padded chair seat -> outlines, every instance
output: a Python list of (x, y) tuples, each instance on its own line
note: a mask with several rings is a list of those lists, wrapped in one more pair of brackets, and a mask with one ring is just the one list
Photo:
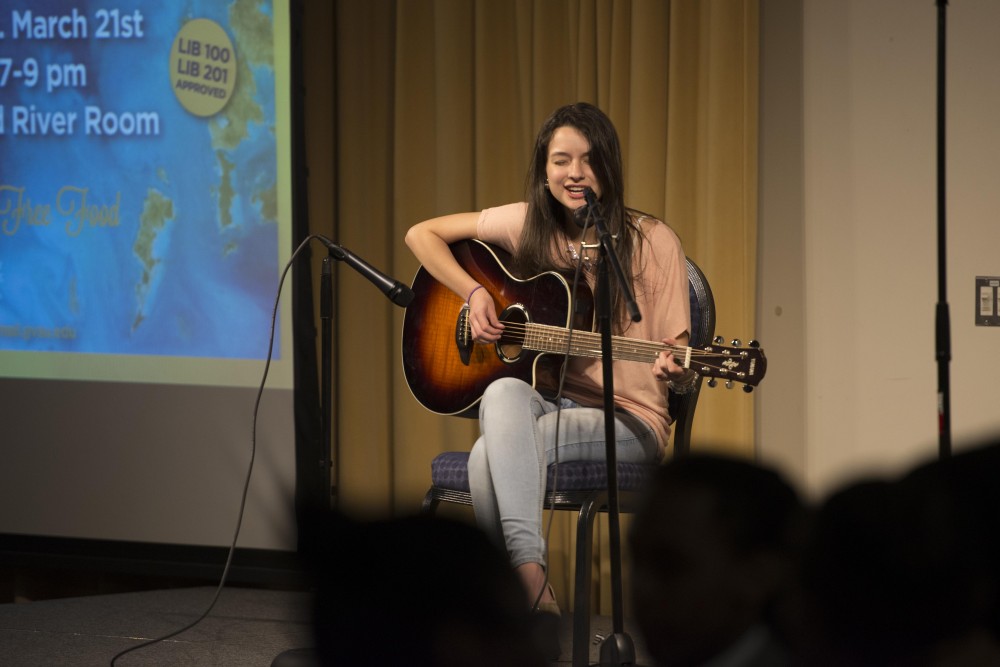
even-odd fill
[[(560, 492), (583, 491), (606, 488), (608, 483), (605, 461), (571, 461), (560, 463), (556, 480), (556, 465), (550, 465), (548, 470), (547, 490), (551, 491), (556, 483)], [(467, 467), (469, 452), (449, 451), (436, 456), (431, 462), (431, 477), (433, 486), (442, 489), (464, 492), (470, 491)], [(643, 480), (655, 464), (618, 462), (618, 490), (625, 492), (638, 490)]]

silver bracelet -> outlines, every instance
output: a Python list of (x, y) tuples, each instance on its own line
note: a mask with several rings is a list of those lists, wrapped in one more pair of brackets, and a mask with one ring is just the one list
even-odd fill
[(700, 376), (696, 372), (691, 375), (689, 380), (683, 384), (676, 384), (673, 379), (668, 379), (667, 385), (671, 392), (678, 395), (682, 395), (695, 392), (698, 388), (697, 383)]

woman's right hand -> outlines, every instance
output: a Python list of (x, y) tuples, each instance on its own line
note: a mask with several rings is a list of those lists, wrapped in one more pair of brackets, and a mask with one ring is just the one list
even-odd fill
[(460, 240), (477, 238), (477, 223), (480, 213), (469, 212), (448, 215), (423, 221), (410, 228), (404, 240), (426, 270), (437, 280), (468, 301), (470, 329), (474, 341), (481, 343), (495, 343), (504, 329), (498, 317), (493, 299), (485, 288), (478, 285), (473, 277), (464, 270), (452, 255), (449, 244)]
[(496, 306), (489, 292), (484, 287), (474, 289), (469, 298), (469, 321), (473, 340), (478, 343), (495, 343), (500, 337), (504, 328), (496, 313)]

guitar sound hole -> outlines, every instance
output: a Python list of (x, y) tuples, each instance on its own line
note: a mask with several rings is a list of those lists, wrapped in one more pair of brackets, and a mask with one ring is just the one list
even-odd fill
[(531, 321), (525, 308), (522, 304), (511, 304), (499, 316), (505, 327), (504, 333), (496, 344), (497, 353), (502, 360), (509, 363), (518, 361), (523, 351), (526, 325)]

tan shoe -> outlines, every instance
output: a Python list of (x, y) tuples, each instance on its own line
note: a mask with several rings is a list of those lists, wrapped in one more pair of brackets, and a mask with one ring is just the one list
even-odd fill
[[(558, 660), (561, 653), (560, 638), (561, 610), (555, 600), (548, 602), (539, 602), (532, 615), (535, 637), (539, 647), (550, 662)], [(554, 599), (555, 595), (550, 584), (548, 590)]]
[(561, 611), (555, 597), (554, 591), (550, 583), (548, 589), (549, 594), (553, 597), (553, 601), (549, 602), (539, 602), (535, 610), (539, 613), (544, 613), (551, 614), (557, 617), (561, 617)]

